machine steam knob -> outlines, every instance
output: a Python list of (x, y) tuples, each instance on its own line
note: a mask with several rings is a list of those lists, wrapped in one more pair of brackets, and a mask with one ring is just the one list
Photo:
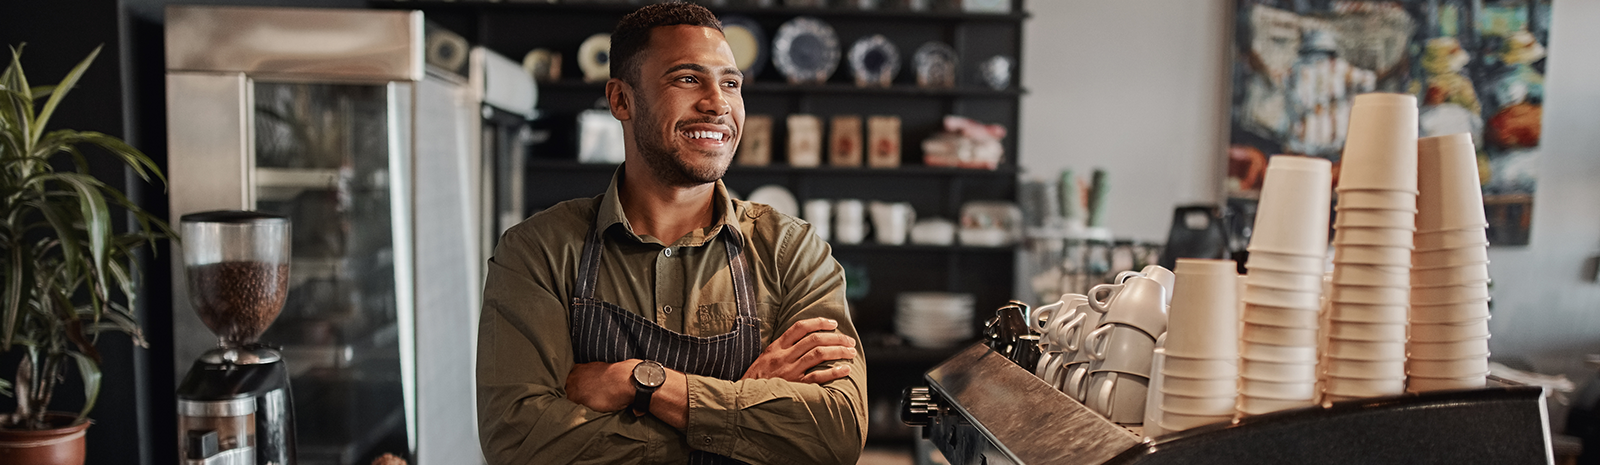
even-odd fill
[(939, 413), (941, 407), (928, 387), (907, 387), (903, 394), (901, 405), (901, 419), (903, 423), (912, 426), (930, 426), (934, 419)]

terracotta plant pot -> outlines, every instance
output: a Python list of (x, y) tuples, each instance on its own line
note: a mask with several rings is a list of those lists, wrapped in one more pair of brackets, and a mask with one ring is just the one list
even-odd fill
[[(86, 452), (85, 432), (90, 423), (86, 421), (79, 424), (35, 431), (25, 430), (0, 429), (0, 465), (84, 465)], [(77, 415), (66, 413), (52, 412), (47, 415), (47, 420), (53, 425), (68, 425)]]

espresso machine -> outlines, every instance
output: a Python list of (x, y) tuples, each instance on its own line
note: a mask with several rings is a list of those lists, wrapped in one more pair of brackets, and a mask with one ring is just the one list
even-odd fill
[(219, 338), (219, 346), (203, 353), (192, 365), (177, 389), (181, 463), (185, 465), (287, 465), (296, 464), (294, 422), (288, 370), (280, 352), (257, 341), (283, 308), (289, 286), (290, 254), (290, 221), (285, 217), (250, 211), (210, 211), (181, 216), (182, 256), (190, 302), (205, 326)]

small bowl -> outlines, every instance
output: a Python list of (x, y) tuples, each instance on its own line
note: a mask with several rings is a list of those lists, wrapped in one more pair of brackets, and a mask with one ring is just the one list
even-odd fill
[(1316, 395), (1316, 380), (1309, 380), (1301, 382), (1278, 382), (1266, 380), (1260, 380), (1241, 376), (1240, 381), (1240, 396), (1247, 397), (1286, 400), (1304, 400), (1308, 402)]
[(1336, 303), (1350, 303), (1374, 305), (1406, 305), (1410, 303), (1411, 289), (1406, 287), (1361, 286), (1343, 285), (1336, 285), (1331, 287), (1329, 294), (1329, 300)]
[(1458, 324), (1435, 323), (1425, 324), (1414, 324), (1409, 326), (1408, 340), (1415, 342), (1453, 342), (1490, 337), (1487, 320)]
[(1488, 353), (1482, 355), (1454, 360), (1410, 360), (1407, 364), (1407, 373), (1411, 375), (1438, 378), (1453, 378), (1470, 376), (1489, 372), (1488, 361)]
[(1323, 367), (1323, 372), (1330, 376), (1355, 379), (1387, 379), (1404, 376), (1407, 361), (1403, 360), (1374, 361), (1328, 357), (1319, 366)]
[(1384, 361), (1405, 360), (1405, 342), (1383, 342), (1348, 340), (1331, 337), (1327, 339), (1327, 345), (1323, 352), (1331, 357), (1376, 361)]
[(1329, 320), (1338, 321), (1372, 323), (1408, 323), (1407, 307), (1403, 305), (1375, 305), (1335, 302), (1329, 306)]
[(1252, 323), (1244, 323), (1241, 340), (1251, 342), (1278, 345), (1291, 346), (1314, 347), (1317, 343), (1317, 328), (1291, 328), (1260, 325)]
[(1396, 378), (1378, 379), (1344, 378), (1330, 376), (1324, 380), (1324, 392), (1338, 395), (1368, 397), (1400, 394), (1404, 392), (1406, 384), (1406, 377), (1402, 376)]
[(1317, 347), (1299, 346), (1290, 346), (1240, 341), (1241, 363), (1245, 360), (1296, 363), (1315, 363), (1318, 355)]
[(1261, 380), (1279, 382), (1296, 382), (1315, 381), (1317, 373), (1317, 363), (1293, 363), (1241, 360), (1240, 376)]
[(1371, 323), (1331, 320), (1327, 327), (1329, 336), (1348, 340), (1371, 341), (1405, 341), (1407, 336), (1407, 324), (1403, 322), (1399, 323)]
[(1407, 344), (1407, 353), (1408, 359), (1413, 361), (1426, 360), (1452, 360), (1489, 355), (1488, 342), (1489, 337), (1484, 337), (1450, 342), (1430, 342), (1412, 341)]
[(1245, 322), (1258, 325), (1290, 328), (1311, 329), (1317, 328), (1319, 324), (1319, 312), (1312, 309), (1290, 308), (1276, 307), (1252, 304), (1247, 303), (1241, 319)]

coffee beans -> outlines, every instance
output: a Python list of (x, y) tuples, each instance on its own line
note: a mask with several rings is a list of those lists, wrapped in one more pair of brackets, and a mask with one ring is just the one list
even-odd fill
[(225, 345), (234, 346), (253, 343), (277, 317), (283, 306), (288, 290), (289, 264), (283, 263), (251, 262), (237, 261), (203, 265), (190, 268), (188, 272), (189, 293), (192, 302), (203, 323), (222, 339)]

